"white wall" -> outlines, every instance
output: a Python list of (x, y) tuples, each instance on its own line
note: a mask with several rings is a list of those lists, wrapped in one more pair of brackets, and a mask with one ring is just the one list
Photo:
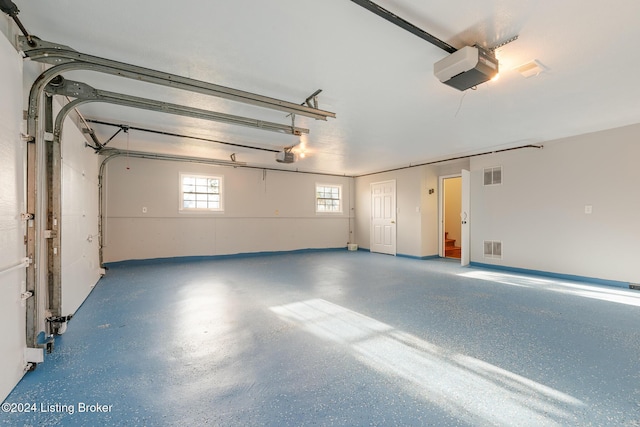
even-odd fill
[[(640, 156), (640, 124), (626, 127), (563, 139), (544, 144), (544, 149), (526, 149), (473, 158), (471, 162), (472, 174), (470, 225), (471, 235), (471, 261), (476, 262), (617, 281), (640, 283), (640, 270), (637, 263), (640, 258), (640, 223), (637, 219), (640, 208), (640, 170), (638, 163)], [(503, 165), (503, 185), (482, 187), (482, 168)], [(503, 260), (494, 260), (483, 257), (482, 240), (502, 240)], [(585, 214), (585, 205), (593, 205), (593, 214)]]
[[(107, 162), (104, 262), (136, 259), (146, 259), (185, 256), (205, 256), (244, 253), (280, 251), (314, 248), (344, 248), (349, 240), (350, 178), (252, 169), (215, 166), (203, 164), (121, 157), (117, 157)], [(179, 212), (179, 173), (223, 175), (224, 212), (203, 214)], [(315, 214), (315, 187), (316, 183), (342, 185), (345, 206), (341, 214)], [(147, 213), (142, 212), (143, 207), (147, 207)]]
[(61, 141), (62, 165), (62, 211), (61, 234), (62, 304), (61, 315), (74, 314), (102, 275), (99, 262), (98, 217), (98, 172), (101, 158), (90, 149), (85, 147), (85, 139), (69, 115), (65, 122)]
[(418, 257), (423, 256), (421, 233), (422, 227), (423, 195), (421, 190), (423, 186), (423, 168), (410, 168), (394, 171), (355, 178), (355, 215), (356, 239), (360, 248), (370, 249), (371, 195), (370, 184), (391, 180), (396, 180), (396, 202), (397, 214), (396, 218), (397, 254)]
[[(360, 247), (368, 249), (370, 245), (370, 230), (371, 204), (370, 183), (396, 179), (397, 217), (397, 254), (418, 257), (432, 257), (438, 255), (439, 223), (438, 198), (440, 176), (459, 173), (464, 168), (470, 168), (468, 159), (446, 162), (398, 170), (359, 177), (355, 178), (356, 230), (357, 243)], [(429, 189), (434, 189), (433, 193), (429, 195)]]
[[(438, 255), (438, 239), (439, 234), (438, 230), (439, 216), (438, 210), (439, 172), (437, 168), (432, 166), (424, 166), (422, 170), (421, 196), (422, 200), (421, 217), (421, 232), (420, 237), (422, 250), (421, 255), (429, 257)], [(432, 194), (428, 194), (430, 189), (434, 190)]]
[(25, 285), (25, 268), (20, 268), (5, 272), (6, 269), (19, 264), (26, 255), (24, 241), (25, 228), (20, 214), (25, 211), (24, 200), (24, 144), (19, 136), (22, 129), (22, 59), (4, 36), (0, 34), (0, 121), (0, 323), (2, 327), (2, 338), (0, 342), (0, 401), (4, 400), (11, 390), (23, 375), (25, 339), (25, 308), (19, 297)]

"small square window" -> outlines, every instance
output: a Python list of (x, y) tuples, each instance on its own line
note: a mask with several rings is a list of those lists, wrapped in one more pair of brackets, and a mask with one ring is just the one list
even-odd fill
[(222, 184), (222, 177), (216, 176), (205, 176), (180, 174), (180, 198), (179, 211), (223, 211)]
[(316, 184), (316, 213), (342, 213), (342, 187), (338, 185), (328, 185)]

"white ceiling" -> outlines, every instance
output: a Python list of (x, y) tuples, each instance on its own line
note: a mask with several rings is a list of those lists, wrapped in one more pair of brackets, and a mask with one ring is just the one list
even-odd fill
[[(476, 43), (490, 47), (518, 34), (518, 40), (499, 49), (500, 79), (462, 93), (439, 82), (433, 75), (433, 64), (447, 53), (348, 0), (214, 0), (210, 1), (180, 0), (82, 0), (36, 1), (14, 0), (22, 12), (18, 15), (30, 32), (42, 39), (67, 45), (81, 52), (176, 74), (298, 103), (320, 88), (319, 108), (337, 113), (337, 118), (322, 122), (298, 116), (295, 125), (310, 128), (310, 135), (299, 137), (97, 103), (79, 107), (85, 117), (236, 143), (278, 149), (301, 142), (296, 149), (307, 156), (292, 165), (279, 164), (272, 153), (134, 131), (118, 135), (109, 146), (226, 159), (235, 152), (238, 160), (253, 165), (355, 175), (477, 152), (533, 143), (640, 122), (640, 55), (637, 44), (640, 39), (640, 1), (634, 0), (597, 1), (593, 0), (483, 0), (451, 1), (377, 0), (376, 3), (457, 48)], [(282, 123), (291, 123), (284, 113), (92, 72), (73, 72), (65, 76), (102, 89)], [(514, 68), (536, 58), (547, 70), (536, 77), (524, 78)], [(118, 129), (95, 125), (100, 140), (107, 140)]]

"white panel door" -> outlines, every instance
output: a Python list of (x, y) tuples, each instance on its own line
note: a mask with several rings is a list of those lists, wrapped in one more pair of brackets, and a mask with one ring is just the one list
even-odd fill
[(370, 251), (392, 255), (396, 255), (396, 182), (394, 180), (371, 184), (371, 221), (370, 244)]
[(470, 185), (470, 171), (462, 169), (462, 190), (461, 215), (461, 265), (464, 266), (469, 265), (470, 261)]

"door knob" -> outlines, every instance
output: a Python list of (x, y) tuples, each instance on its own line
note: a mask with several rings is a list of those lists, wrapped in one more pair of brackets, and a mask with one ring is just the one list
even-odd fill
[(390, 222), (393, 224), (395, 224), (395, 221), (393, 220)]

